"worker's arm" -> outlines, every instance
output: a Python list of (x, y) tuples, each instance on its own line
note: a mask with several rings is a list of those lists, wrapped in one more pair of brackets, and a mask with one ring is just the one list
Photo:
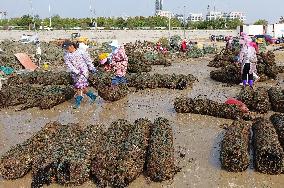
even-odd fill
[(88, 67), (88, 69), (92, 71), (92, 72), (96, 72), (96, 68), (94, 66), (92, 62), (92, 60), (88, 52), (82, 51), (82, 56), (84, 60)]
[(123, 58), (123, 60), (128, 62), (128, 56), (127, 56), (125, 51), (123, 47), (121, 50), (121, 54)]
[(239, 62), (242, 63), (244, 55), (244, 53), (242, 49), (241, 50), (239, 56)]
[(64, 56), (64, 61), (67, 66), (72, 73), (78, 74), (81, 72), (76, 68), (75, 68), (70, 60), (67, 56)]

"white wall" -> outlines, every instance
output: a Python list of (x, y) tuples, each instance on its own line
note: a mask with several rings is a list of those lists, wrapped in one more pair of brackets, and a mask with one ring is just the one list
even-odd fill
[[(80, 32), (81, 36), (85, 36), (92, 40), (96, 40), (98, 42), (106, 42), (111, 40), (116, 39), (120, 42), (124, 43), (127, 42), (134, 42), (137, 40), (157, 41), (160, 37), (169, 37), (169, 31), (167, 30), (108, 30), (102, 30), (94, 31), (90, 30), (86, 31), (79, 31), (71, 30), (63, 31), (58, 30), (54, 31), (38, 31), (37, 33), (41, 41), (48, 41), (61, 38), (61, 39), (70, 38), (72, 32)], [(236, 36), (238, 33), (234, 30), (186, 30), (186, 38), (191, 40), (204, 39), (209, 39), (209, 35), (222, 35), (229, 36), (227, 35)], [(33, 31), (5, 31), (1, 30), (0, 33), (0, 41), (5, 39), (14, 40), (19, 40), (22, 34), (33, 34)], [(179, 35), (183, 38), (183, 30), (171, 30), (170, 35)]]
[(274, 24), (274, 37), (280, 37), (284, 36), (284, 24)]

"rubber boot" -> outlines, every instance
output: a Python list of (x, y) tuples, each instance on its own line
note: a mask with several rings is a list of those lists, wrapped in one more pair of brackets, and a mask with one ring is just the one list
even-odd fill
[(249, 80), (249, 85), (252, 89), (253, 87), (254, 80), (253, 82), (253, 80)]
[(76, 109), (80, 107), (81, 102), (83, 98), (82, 96), (76, 96), (75, 99), (75, 106), (72, 108)]
[(93, 94), (93, 92), (89, 91), (85, 94), (91, 99), (91, 104), (95, 102), (96, 98), (96, 95)]
[(243, 85), (245, 88), (247, 84), (247, 80), (243, 80)]

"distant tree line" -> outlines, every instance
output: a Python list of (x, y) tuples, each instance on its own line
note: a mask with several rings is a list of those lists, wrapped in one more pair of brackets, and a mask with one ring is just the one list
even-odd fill
[(264, 19), (260, 19), (258, 20), (253, 24), (256, 25), (268, 25), (268, 21)]
[[(92, 20), (89, 18), (63, 18), (58, 15), (56, 15), (51, 18), (52, 20), (52, 27), (55, 29), (68, 29), (72, 28), (77, 27), (84, 29), (94, 26), (93, 23), (96, 23), (97, 27), (103, 27), (106, 29), (112, 29), (110, 28), (124, 29), (125, 28), (132, 29), (144, 27), (151, 28), (160, 27), (164, 27), (168, 28), (169, 24), (169, 19), (165, 17), (156, 16), (144, 17), (143, 16), (131, 17), (125, 19), (121, 17), (114, 18), (106, 17), (98, 17)], [(236, 27), (243, 24), (239, 19), (229, 20), (221, 19), (209, 21), (205, 21), (191, 22), (183, 23), (183, 21), (176, 18), (171, 18), (170, 23), (171, 27), (184, 27), (188, 29), (236, 29)], [(41, 26), (49, 26), (49, 18), (40, 19), (38, 15), (33, 17), (29, 15), (25, 15), (19, 18), (4, 19), (0, 21), (0, 26), (17, 26), (23, 28), (27, 28), (31, 27), (31, 25), (38, 29)]]

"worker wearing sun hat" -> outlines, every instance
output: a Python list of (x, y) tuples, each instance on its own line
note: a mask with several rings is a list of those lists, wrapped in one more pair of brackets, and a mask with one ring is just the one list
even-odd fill
[(104, 70), (107, 72), (111, 71), (110, 58), (109, 59), (110, 54), (108, 53), (103, 53), (99, 55), (99, 58), (100, 64), (104, 66)]
[(113, 40), (110, 44), (111, 49), (112, 47), (112, 52), (110, 56), (111, 62), (111, 66), (115, 73), (115, 75), (112, 79), (112, 85), (115, 86), (119, 85), (120, 84), (126, 83), (126, 81), (125, 77), (127, 69), (128, 63), (128, 58), (125, 52), (125, 50), (123, 46), (120, 46), (117, 40)]
[(242, 47), (240, 53), (240, 62), (242, 65), (242, 71), (241, 69), (242, 75), (242, 79), (244, 87), (246, 87), (247, 83), (248, 83), (250, 87), (253, 87), (254, 80), (253, 79), (253, 74), (257, 72), (256, 68), (257, 58), (255, 49), (250, 44), (252, 41), (252, 39), (244, 33), (242, 33), (242, 39), (240, 40), (240, 44), (242, 44)]

